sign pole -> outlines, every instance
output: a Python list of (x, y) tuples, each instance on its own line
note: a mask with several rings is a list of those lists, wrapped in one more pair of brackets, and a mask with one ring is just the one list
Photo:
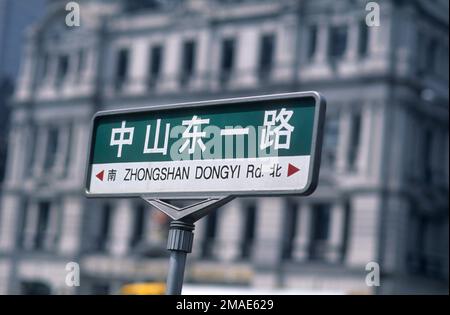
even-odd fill
[(193, 239), (193, 231), (195, 227), (193, 223), (185, 222), (181, 220), (173, 220), (170, 224), (167, 247), (170, 252), (170, 256), (168, 274), (166, 286), (166, 295), (181, 295), (186, 259), (187, 253), (190, 253), (192, 249)]
[(181, 208), (160, 199), (148, 198), (144, 196), (142, 198), (151, 205), (164, 213), (173, 219), (170, 223), (167, 248), (170, 252), (169, 266), (166, 284), (166, 295), (181, 295), (187, 254), (192, 251), (194, 232), (194, 223), (198, 220), (225, 204), (234, 199), (234, 196), (213, 197), (200, 200), (187, 206)]

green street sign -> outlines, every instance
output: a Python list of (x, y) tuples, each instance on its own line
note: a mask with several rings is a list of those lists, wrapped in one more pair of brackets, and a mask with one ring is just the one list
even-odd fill
[(306, 195), (313, 191), (317, 183), (325, 108), (325, 100), (316, 92), (293, 93), (250, 97), (122, 110), (98, 112), (93, 118), (91, 138), (86, 175), (86, 192), (88, 196), (102, 197), (139, 196), (159, 198), (203, 197), (231, 195), (278, 195), (287, 194)]

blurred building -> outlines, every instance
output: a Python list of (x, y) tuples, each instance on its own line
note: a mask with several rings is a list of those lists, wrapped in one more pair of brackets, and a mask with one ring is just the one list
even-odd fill
[[(65, 1), (54, 1), (48, 9), (46, 17), (29, 30), (10, 121), (8, 166), (1, 204), (0, 231), (0, 293), (116, 293), (124, 283), (165, 280), (168, 261), (165, 249), (167, 218), (136, 199), (86, 199), (83, 192), (83, 180), (91, 116), (98, 110), (136, 107), (249, 95), (312, 90), (320, 91), (328, 100), (326, 130), (319, 186), (312, 196), (305, 198), (240, 198), (196, 223), (194, 251), (189, 257), (186, 282), (273, 288), (337, 291), (344, 293), (387, 293), (448, 292), (449, 214), (448, 131), (448, 1), (377, 1), (381, 10), (380, 26), (368, 27), (365, 22), (367, 1), (358, 0), (272, 1), (241, 0), (81, 1), (81, 27), (65, 26)], [(75, 288), (65, 286), (65, 264), (70, 261), (80, 262), (82, 286)], [(377, 290), (366, 285), (366, 263), (376, 261), (382, 269), (381, 286)]]
[(20, 60), (20, 53), (22, 46), (23, 40), (22, 36), (24, 29), (44, 15), (44, 5), (45, 0), (36, 0), (32, 2), (26, 1), (0, 0), (0, 127), (0, 157), (0, 183), (3, 180), (6, 161), (7, 137), (7, 128), (2, 126), (8, 126), (9, 111), (6, 104), (8, 99), (13, 92), (14, 84), (17, 78)]

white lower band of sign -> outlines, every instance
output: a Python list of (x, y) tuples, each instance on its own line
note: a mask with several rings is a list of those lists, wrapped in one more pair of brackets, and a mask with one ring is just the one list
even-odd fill
[(203, 160), (191, 160), (172, 162), (140, 162), (93, 164), (90, 182), (90, 191), (101, 194), (124, 193), (134, 194), (180, 192), (188, 193), (205, 192), (217, 193), (229, 190), (246, 192), (259, 191), (286, 190), (303, 190), (307, 185), (310, 160), (310, 156), (290, 156), (288, 157), (271, 157), (240, 159)]

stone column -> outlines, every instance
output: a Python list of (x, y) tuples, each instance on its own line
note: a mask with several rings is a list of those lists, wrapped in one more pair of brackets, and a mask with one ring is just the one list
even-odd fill
[(281, 231), (283, 220), (283, 209), (285, 208), (284, 199), (275, 197), (273, 198), (258, 199), (258, 217), (256, 231), (255, 248), (253, 257), (255, 264), (268, 265), (273, 266), (279, 263), (280, 260), (282, 235)]
[(347, 262), (350, 267), (359, 267), (364, 266), (369, 262), (377, 259), (377, 255), (378, 243), (380, 239), (379, 230), (380, 215), (381, 215), (379, 210), (381, 205), (379, 196), (366, 194), (353, 196), (350, 202), (351, 219), (349, 229)]
[(86, 158), (87, 152), (87, 145), (89, 137), (89, 123), (86, 121), (76, 121), (72, 126), (72, 136), (69, 144), (71, 153), (69, 160), (69, 164), (66, 171), (67, 173), (67, 180), (68, 180), (78, 185), (81, 185), (84, 179)]
[(236, 201), (229, 203), (219, 210), (221, 213), (221, 219), (217, 221), (218, 227), (217, 245), (220, 249), (217, 251), (218, 256), (221, 260), (230, 261), (237, 259), (240, 253), (240, 247), (242, 239), (242, 235), (244, 220), (244, 215), (242, 207), (242, 202)]
[(148, 74), (148, 60), (149, 62), (148, 53), (148, 44), (143, 40), (137, 40), (133, 45), (133, 49), (131, 50), (129, 78), (130, 80), (127, 87), (127, 92), (131, 94), (140, 94), (144, 93), (146, 89), (146, 85)]
[(23, 248), (28, 249), (33, 249), (35, 244), (35, 240), (37, 231), (38, 213), (39, 210), (37, 202), (33, 202), (28, 205), (28, 210), (27, 208), (23, 234), (24, 232), (23, 243)]
[(165, 43), (164, 53), (165, 53), (163, 60), (162, 74), (161, 91), (168, 92), (177, 90), (178, 86), (178, 80), (180, 73), (180, 39), (179, 35), (174, 34), (170, 34), (167, 39)]
[(34, 79), (34, 75), (36, 71), (37, 67), (36, 62), (40, 59), (35, 57), (37, 53), (35, 47), (35, 43), (28, 38), (28, 43), (25, 45), (22, 56), (22, 62), (20, 68), (20, 74), (18, 80), (16, 95), (17, 99), (22, 100), (29, 98), (32, 92), (32, 86)]
[(329, 250), (327, 254), (328, 260), (335, 262), (339, 262), (342, 257), (343, 241), (345, 218), (345, 205), (340, 201), (335, 202), (330, 211), (330, 236), (328, 242)]
[(274, 49), (274, 80), (279, 81), (291, 81), (295, 72), (294, 64), (296, 56), (295, 56), (297, 40), (296, 37), (297, 32), (295, 27), (298, 27), (297, 20), (299, 18), (289, 15), (283, 18), (283, 22), (279, 24), (276, 34), (276, 43)]
[(258, 217), (256, 229), (256, 233), (255, 246), (253, 254), (253, 261), (255, 272), (254, 278), (252, 280), (252, 286), (263, 288), (272, 288), (280, 286), (280, 269), (281, 255), (282, 233), (283, 217), (285, 205), (285, 199), (273, 197), (258, 200)]
[[(372, 107), (373, 123), (373, 130), (376, 131), (370, 144), (371, 156), (371, 170), (372, 172), (371, 177), (375, 183), (380, 183), (386, 180), (384, 174), (383, 168), (385, 168), (386, 164), (385, 158), (386, 148), (384, 147), (391, 131), (389, 130), (392, 126), (391, 122), (387, 121), (389, 116), (391, 113), (391, 106), (384, 102), (380, 103), (376, 102)], [(413, 126), (411, 137), (414, 137), (414, 133), (418, 132), (414, 125)], [(416, 172), (418, 170), (412, 164), (412, 172)], [(418, 146), (414, 146), (415, 149)]]
[(33, 172), (34, 176), (38, 177), (42, 175), (46, 156), (46, 152), (48, 136), (48, 127), (43, 125), (41, 125), (38, 129), (38, 134), (36, 151), (36, 155), (33, 167)]
[(316, 63), (326, 63), (328, 54), (328, 49), (329, 25), (324, 22), (320, 22), (317, 27), (317, 38), (316, 53), (314, 57)]
[(196, 222), (195, 224), (194, 237), (192, 253), (192, 257), (198, 258), (202, 257), (201, 256), (202, 243), (204, 242), (204, 236), (206, 225), (206, 219), (204, 216), (203, 218)]
[(55, 202), (57, 201), (54, 201), (50, 203), (48, 222), (47, 228), (44, 235), (43, 245), (43, 249), (44, 248), (48, 250), (53, 250), (55, 247), (57, 238), (60, 231), (59, 229), (60, 227), (58, 223), (59, 223), (59, 215), (62, 213), (60, 208), (58, 207), (59, 205)]
[(202, 30), (198, 36), (197, 47), (197, 54), (195, 62), (196, 69), (195, 70), (195, 76), (194, 80), (191, 85), (194, 90), (201, 90), (205, 88), (207, 83), (210, 79), (209, 77), (211, 69), (211, 41), (210, 34), (209, 30)]
[(328, 76), (331, 72), (330, 66), (328, 62), (328, 52), (329, 30), (329, 24), (325, 21), (320, 21), (317, 26), (317, 36), (316, 51), (315, 55), (313, 59), (314, 67), (314, 76), (318, 76), (320, 77), (324, 76)]
[[(409, 203), (406, 199), (400, 196), (392, 196), (387, 198), (385, 205), (386, 220), (384, 220), (381, 233), (382, 233), (384, 241), (382, 246), (383, 252), (381, 255), (383, 257), (383, 261), (379, 261), (381, 269), (381, 272), (389, 274), (391, 273), (397, 275), (406, 273), (406, 253), (408, 249), (407, 242), (407, 230), (409, 229), (408, 220)], [(432, 242), (436, 242), (435, 238)]]
[(70, 135), (70, 124), (66, 123), (65, 124), (61, 124), (58, 129), (59, 136), (58, 139), (58, 150), (55, 163), (54, 170), (54, 174), (58, 175), (62, 175), (64, 171), (65, 167), (65, 161), (66, 161), (69, 149), (70, 141), (69, 137)]
[[(16, 240), (17, 233), (18, 233), (17, 229), (20, 228), (19, 222), (20, 204), (20, 200), (18, 196), (8, 194), (4, 193), (2, 200), (1, 198), (0, 219), (0, 252), (8, 252), (14, 249)], [(24, 233), (21, 230), (20, 233)]]
[(345, 57), (345, 61), (349, 63), (354, 65), (358, 56), (358, 46), (360, 38), (359, 37), (359, 20), (357, 19), (353, 19), (349, 25), (348, 28), (348, 44), (346, 48)]
[(208, 80), (207, 84), (209, 89), (216, 91), (220, 89), (220, 69), (222, 54), (222, 45), (223, 35), (216, 30), (210, 30), (211, 34), (209, 36), (210, 41), (208, 47)]
[(166, 248), (167, 240), (167, 234), (166, 227), (162, 224), (161, 220), (170, 220), (165, 214), (154, 208), (151, 208), (149, 215), (149, 223), (148, 221), (149, 230), (146, 237), (147, 242), (154, 246), (159, 247)]
[(237, 50), (235, 56), (235, 70), (230, 81), (231, 84), (240, 88), (245, 87), (254, 87), (257, 83), (257, 71), (258, 49), (259, 45), (258, 44), (258, 29), (253, 27), (248, 27), (240, 30), (239, 40), (236, 41), (236, 48)]
[(357, 163), (357, 168), (362, 176), (366, 177), (370, 177), (370, 174), (372, 174), (372, 154), (373, 145), (372, 147), (373, 139), (376, 135), (376, 133), (373, 127), (374, 115), (373, 106), (370, 102), (366, 102), (366, 103), (362, 109), (361, 132), (359, 151)]
[(299, 210), (299, 214), (297, 218), (297, 233), (295, 241), (294, 246), (293, 256), (294, 260), (307, 260), (309, 255), (309, 249), (311, 229), (311, 213), (312, 209), (311, 204), (307, 203), (301, 203)]
[[(98, 47), (93, 48), (85, 49), (85, 66), (83, 71), (80, 76), (80, 80), (79, 84), (84, 92), (88, 93), (96, 88), (96, 81), (97, 71), (99, 68), (99, 62), (98, 53), (102, 50)], [(102, 82), (103, 85), (108, 82)]]
[(59, 56), (58, 54), (53, 52), (48, 54), (48, 67), (46, 76), (44, 79), (44, 83), (41, 88), (41, 90), (42, 96), (46, 96), (47, 97), (54, 94), (55, 92), (55, 86), (57, 79), (58, 62)]
[[(383, 162), (386, 172), (384, 172), (384, 178), (381, 178), (382, 181), (389, 181), (390, 187), (394, 189), (399, 188), (404, 184), (405, 170), (406, 169), (412, 166), (405, 165), (405, 154), (406, 144), (404, 140), (408, 138), (407, 125), (407, 118), (406, 111), (402, 108), (398, 106), (390, 106), (388, 114), (391, 123), (389, 127), (387, 136), (385, 150), (388, 150), (389, 156), (385, 154)], [(421, 161), (418, 167), (422, 170), (424, 166), (423, 161)], [(419, 156), (422, 157), (422, 152), (420, 151)], [(415, 145), (417, 145), (416, 141)]]
[(155, 238), (155, 233), (158, 227), (157, 223), (155, 221), (152, 217), (153, 211), (159, 211), (152, 208), (152, 209), (149, 210), (149, 213), (146, 220), (146, 225), (145, 225), (147, 230), (145, 235), (145, 239), (147, 243), (150, 243), (154, 242)]
[(27, 131), (26, 127), (22, 124), (21, 126), (13, 127), (9, 133), (9, 138), (10, 144), (8, 152), (7, 166), (6, 170), (5, 179), (9, 185), (13, 186), (20, 185), (23, 181), (22, 175), (25, 167), (31, 167), (27, 165), (25, 166), (25, 162), (26, 154), (24, 154), (24, 149), (26, 153), (26, 148), (24, 148), (24, 145), (27, 141)]
[(340, 112), (339, 132), (339, 136), (337, 148), (337, 154), (336, 167), (337, 173), (341, 174), (346, 172), (348, 167), (348, 161), (347, 157), (348, 157), (349, 144), (351, 132), (351, 112), (349, 106), (342, 106)]
[(9, 260), (3, 259), (5, 260), (0, 260), (0, 295), (14, 294), (8, 286), (8, 285), (12, 280), (13, 274), (12, 276), (13, 270), (13, 265), (11, 261)]
[(368, 56), (370, 60), (371, 67), (378, 73), (388, 71), (390, 66), (390, 61), (391, 59), (388, 55), (391, 48), (391, 35), (395, 33), (392, 30), (392, 23), (393, 19), (386, 16), (385, 17), (382, 13), (380, 26), (376, 26), (368, 27)]
[(113, 213), (111, 231), (111, 235), (110, 233), (111, 240), (109, 243), (109, 252), (114, 256), (122, 256), (127, 253), (130, 242), (130, 236), (132, 221), (132, 214), (131, 201), (126, 199), (120, 199), (116, 204)]
[(81, 61), (80, 58), (79, 50), (74, 50), (67, 54), (68, 60), (68, 69), (66, 77), (64, 84), (64, 88), (69, 92), (78, 90), (76, 87), (77, 83), (77, 79), (79, 63)]
[(78, 252), (80, 247), (80, 243), (81, 223), (83, 211), (83, 201), (78, 197), (71, 197), (69, 196), (64, 199), (62, 203), (62, 208), (61, 210), (62, 216), (60, 240), (58, 245), (59, 251), (62, 255), (72, 255)]

